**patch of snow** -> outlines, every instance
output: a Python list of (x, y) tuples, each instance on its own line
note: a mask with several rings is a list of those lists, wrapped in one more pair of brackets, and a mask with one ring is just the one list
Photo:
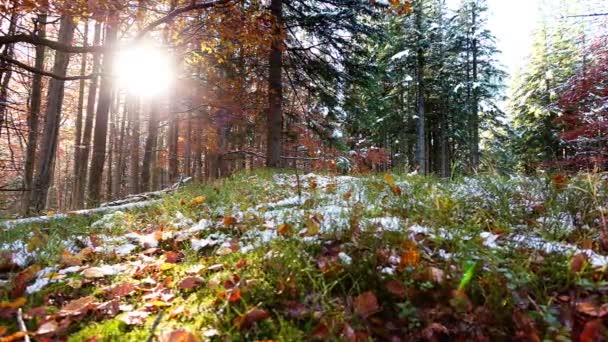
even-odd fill
[(347, 254), (343, 252), (340, 252), (338, 255), (338, 257), (343, 264), (347, 265), (351, 265), (352, 263), (352, 257), (351, 257)]

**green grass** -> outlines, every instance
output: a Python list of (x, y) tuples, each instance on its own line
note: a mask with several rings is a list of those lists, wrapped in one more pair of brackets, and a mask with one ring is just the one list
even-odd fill
[[(484, 336), (491, 339), (506, 340), (524, 332), (550, 340), (576, 338), (590, 317), (584, 315), (569, 326), (561, 319), (572, 302), (592, 298), (607, 299), (605, 272), (588, 266), (575, 274), (570, 265), (571, 255), (549, 254), (519, 247), (487, 248), (478, 234), (487, 231), (505, 236), (512, 234), (530, 234), (551, 241), (566, 242), (603, 252), (599, 239), (605, 217), (608, 190), (600, 175), (583, 175), (569, 179), (564, 189), (547, 178), (508, 178), (491, 175), (450, 180), (400, 175), (391, 180), (380, 175), (359, 178), (350, 184), (310, 187), (302, 190), (307, 199), (303, 205), (288, 205), (284, 223), (290, 223), (291, 232), (246, 252), (218, 253), (220, 246), (193, 251), (189, 241), (165, 241), (160, 244), (161, 254), (151, 255), (162, 263), (162, 252), (177, 251), (184, 254), (183, 260), (171, 268), (88, 280), (75, 273), (29, 297), (24, 311), (45, 304), (54, 313), (72, 299), (93, 295), (100, 303), (108, 300), (104, 287), (132, 282), (141, 284), (134, 294), (120, 299), (120, 303), (133, 305), (137, 309), (153, 302), (144, 298), (155, 286), (142, 284), (145, 278), (152, 278), (174, 296), (162, 305), (150, 306), (144, 326), (129, 326), (120, 320), (126, 313), (110, 316), (92, 310), (72, 321), (59, 335), (68, 335), (70, 341), (83, 341), (96, 336), (101, 341), (140, 341), (148, 338), (153, 323), (162, 312), (156, 335), (182, 327), (202, 339), (241, 341), (272, 339), (287, 341), (311, 340), (314, 336), (327, 340), (347, 339), (350, 330), (363, 339), (387, 339), (395, 335), (410, 340), (426, 337), (475, 339)], [(218, 232), (230, 236), (234, 244), (246, 245), (251, 232), (270, 229), (265, 214), (278, 208), (262, 208), (247, 213), (250, 208), (295, 196), (296, 189), (275, 183), (271, 170), (253, 173), (243, 173), (206, 185), (190, 185), (168, 196), (157, 206), (129, 213), (108, 230), (91, 225), (101, 217), (77, 218), (34, 226), (20, 226), (2, 234), (0, 244), (24, 239), (39, 256), (38, 263), (44, 266), (56, 265), (68, 239), (95, 234), (118, 236), (133, 231), (148, 231), (161, 227), (169, 231), (178, 212), (195, 222), (206, 219), (217, 223), (212, 229), (196, 233), (199, 239)], [(360, 295), (369, 291), (377, 298), (378, 306), (370, 316), (362, 315), (356, 304)], [(301, 238), (297, 233), (311, 228), (310, 218), (324, 222), (328, 217), (318, 217), (323, 213), (335, 222), (310, 239)], [(143, 258), (136, 253), (124, 258), (99, 254), (86, 262), (91, 265), (135, 261)], [(270, 316), (241, 329), (237, 320), (253, 308), (263, 309)], [(192, 289), (179, 289), (180, 280), (190, 277), (193, 266), (201, 268), (202, 286)], [(400, 218), (398, 229), (386, 230), (369, 220), (389, 217)], [(407, 229), (414, 224), (428, 227), (435, 235), (413, 235)], [(568, 229), (558, 220), (538, 220), (543, 217), (574, 217), (574, 229)], [(238, 216), (244, 212), (236, 225), (222, 226), (222, 216)], [(9, 302), (11, 287), (11, 281), (0, 292), (0, 299)], [(238, 283), (240, 298), (231, 302), (232, 283)], [(341, 214), (324, 211), (335, 205), (345, 206)], [(27, 320), (30, 330), (36, 331), (38, 320)], [(76, 279), (83, 282), (78, 290), (70, 286)], [(204, 337), (203, 331), (217, 330), (217, 335)], [(197, 204), (191, 200), (204, 195), (205, 203)], [(402, 264), (391, 267), (389, 260), (391, 256)], [(224, 264), (220, 270), (206, 270), (215, 264)], [(15, 331), (14, 319), (5, 324)]]

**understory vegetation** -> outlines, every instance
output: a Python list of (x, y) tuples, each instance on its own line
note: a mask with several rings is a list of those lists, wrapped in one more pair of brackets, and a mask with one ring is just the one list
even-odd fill
[(77, 217), (41, 224), (11, 227), (1, 236), (1, 268), (9, 274), (0, 287), (0, 339), (23, 335), (16, 316), (22, 317), (28, 330), (37, 340), (100, 341), (143, 341), (156, 337), (162, 341), (342, 340), (349, 341), (384, 340), (600, 340), (606, 333), (602, 320), (608, 312), (605, 302), (608, 238), (602, 232), (607, 230), (608, 177), (601, 174), (582, 174), (578, 176), (516, 177), (479, 176), (445, 180), (414, 175), (389, 174), (361, 177), (262, 172), (240, 173), (207, 185), (189, 185), (147, 208), (87, 217)]

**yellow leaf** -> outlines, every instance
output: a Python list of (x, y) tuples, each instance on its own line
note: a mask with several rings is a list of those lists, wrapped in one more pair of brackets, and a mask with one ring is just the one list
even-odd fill
[(395, 184), (395, 180), (393, 175), (389, 173), (388, 173), (384, 175), (384, 179), (386, 183), (392, 186), (396, 185)]
[(172, 263), (165, 263), (160, 266), (160, 270), (163, 271), (171, 270), (171, 269), (175, 268), (176, 264)]
[(15, 309), (22, 307), (27, 301), (28, 300), (24, 297), (20, 297), (15, 300), (11, 302), (0, 302), (0, 308)]
[(155, 302), (154, 300), (151, 304), (157, 307), (166, 307), (171, 306), (170, 304), (163, 301), (157, 300)]
[(318, 219), (316, 216), (310, 216), (307, 220), (306, 224), (307, 228), (306, 236), (313, 236), (318, 234), (320, 229), (320, 227)]
[(202, 204), (206, 202), (206, 197), (202, 196), (198, 196), (198, 197), (193, 198), (191, 202), (192, 205), (198, 205)]
[(290, 224), (284, 223), (280, 225), (279, 226), (277, 229), (277, 233), (282, 236), (288, 236), (292, 234), (293, 232), (293, 230)]

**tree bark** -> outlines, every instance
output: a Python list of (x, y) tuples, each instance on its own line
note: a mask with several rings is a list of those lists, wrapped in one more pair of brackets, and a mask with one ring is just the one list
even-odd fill
[(282, 140), (282, 133), (283, 117), (282, 112), (283, 90), (282, 78), (283, 66), (282, 54), (283, 46), (283, 35), (282, 31), (283, 19), (283, 0), (271, 0), (270, 9), (274, 18), (273, 39), (270, 52), (269, 59), (268, 96), (268, 103), (269, 105), (267, 123), (267, 146), (266, 161), (268, 167), (281, 167)]
[(155, 164), (155, 160), (158, 139), (159, 113), (158, 103), (153, 103), (150, 107), (150, 115), (148, 125), (148, 134), (146, 138), (142, 167), (141, 180), (141, 190), (145, 192), (150, 190), (153, 182), (152, 177), (153, 169)]
[[(12, 69), (4, 59), (0, 65), (0, 137), (6, 120), (8, 95), (8, 89), (10, 82), (12, 78)], [(13, 13), (11, 14), (9, 26), (8, 31), (9, 34), (14, 34), (16, 28), (18, 15), (16, 9), (13, 9)], [(12, 58), (14, 53), (14, 49), (13, 44), (8, 44), (4, 46), (4, 50), (1, 55), (6, 58)]]
[(418, 116), (417, 125), (417, 162), (419, 166), (419, 173), (425, 176), (428, 172), (428, 158), (426, 145), (427, 141), (426, 126), (425, 99), (424, 68), (425, 66), (424, 51), (421, 45), (423, 39), (422, 35), (423, 13), (420, 2), (418, 1), (416, 13), (416, 25), (418, 33), (419, 46), (417, 50), (417, 112)]
[(141, 192), (140, 187), (140, 166), (139, 162), (140, 132), (139, 107), (139, 100), (135, 97), (130, 97), (127, 101), (129, 105), (128, 107), (131, 130), (130, 137), (130, 191), (133, 195)]
[[(42, 98), (42, 75), (37, 74), (33, 74), (32, 81), (32, 89), (30, 101), (30, 112), (27, 120), (28, 128), (28, 139), (26, 151), (24, 170), (24, 181), (23, 185), (25, 190), (23, 197), (22, 212), (24, 215), (28, 214), (29, 200), (33, 186), (33, 178), (38, 139), (38, 129), (41, 106)], [(44, 13), (40, 13), (37, 19), (36, 35), (42, 38), (46, 38), (46, 25), (47, 15)], [(36, 47), (35, 52), (35, 67), (39, 69), (44, 69), (45, 47), (41, 45)]]
[[(75, 179), (73, 191), (72, 208), (77, 209), (84, 207), (86, 180), (92, 132), (95, 115), (97, 91), (99, 79), (96, 75), (91, 81), (88, 89), (86, 115), (83, 134), (81, 140), (81, 144), (75, 157), (75, 163), (74, 167)], [(100, 44), (101, 40), (101, 30), (102, 32), (101, 22), (96, 22), (94, 30), (94, 45)], [(93, 57), (92, 70), (93, 74), (99, 74), (101, 61), (100, 54), (96, 53)]]
[[(88, 185), (88, 193), (87, 207), (95, 207), (100, 203), (101, 197), (102, 179), (105, 160), (108, 128), (108, 118), (113, 92), (113, 82), (112, 78), (113, 68), (113, 54), (105, 52), (102, 69), (103, 73), (100, 84), (99, 98), (96, 112), (91, 164)], [(116, 14), (110, 14), (106, 23), (105, 36), (105, 45), (113, 47), (116, 43), (118, 20)]]
[(471, 143), (471, 168), (475, 171), (478, 169), (480, 161), (479, 142), (479, 93), (477, 81), (478, 81), (478, 41), (476, 36), (477, 34), (477, 10), (475, 2), (472, 2), (472, 26), (471, 30), (472, 44), (472, 55), (473, 59), (472, 64), (472, 81), (473, 81), (471, 114), (472, 116), (471, 128), (472, 132)]
[(125, 140), (126, 124), (126, 120), (128, 113), (128, 104), (126, 99), (123, 110), (123, 113), (120, 124), (120, 131), (118, 135), (118, 139), (116, 151), (117, 153), (117, 165), (114, 170), (114, 174), (112, 194), (112, 198), (120, 198), (121, 194), (123, 179), (123, 175), (125, 167)]
[[(41, 152), (37, 167), (38, 172), (36, 178), (28, 207), (34, 212), (39, 212), (45, 209), (47, 196), (51, 181), (58, 140), (60, 120), (64, 94), (64, 81), (51, 79), (49, 83), (47, 97), (47, 104), (45, 112), (46, 122), (45, 120), (44, 133), (41, 143)], [(60, 22), (59, 37), (59, 41), (64, 44), (68, 44), (72, 41), (75, 25), (72, 18), (68, 16), (62, 16)], [(66, 75), (70, 54), (65, 52), (57, 51), (55, 55), (55, 59), (53, 69), (53, 73), (60, 75)]]

